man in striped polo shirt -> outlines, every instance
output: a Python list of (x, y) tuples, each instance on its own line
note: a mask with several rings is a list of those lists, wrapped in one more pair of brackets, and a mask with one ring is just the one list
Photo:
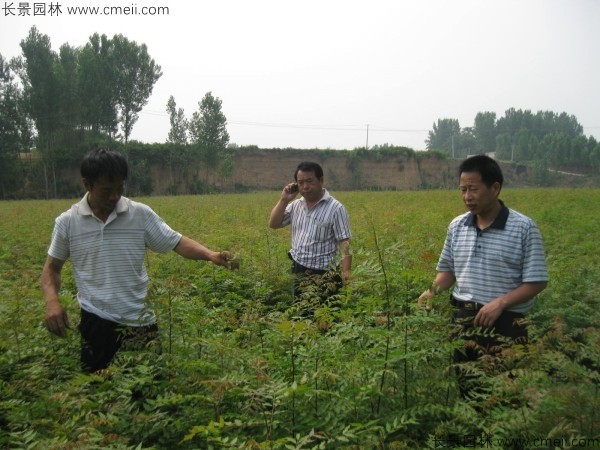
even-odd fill
[[(455, 351), (455, 362), (474, 360), (483, 354), (496, 353), (500, 350), (500, 341), (491, 336), (489, 331), (519, 343), (527, 342), (527, 329), (522, 320), (525, 313), (532, 308), (535, 296), (547, 286), (548, 277), (541, 234), (533, 220), (507, 207), (499, 198), (503, 182), (503, 174), (497, 162), (486, 155), (477, 155), (463, 161), (459, 169), (459, 188), (468, 212), (457, 217), (450, 223), (442, 252), (437, 265), (437, 274), (431, 288), (423, 292), (417, 301), (421, 307), (424, 300), (428, 309), (432, 297), (454, 286), (451, 301), (457, 308), (452, 319), (463, 328), (460, 332), (469, 342), (464, 349)], [(468, 393), (468, 384), (464, 383), (460, 387), (464, 396)], [(472, 332), (479, 327), (486, 331), (480, 334)]]
[[(319, 300), (323, 300), (337, 293), (342, 284), (350, 279), (352, 259), (349, 248), (351, 236), (348, 214), (344, 206), (327, 192), (324, 186), (323, 170), (319, 164), (312, 162), (302, 162), (297, 167), (294, 175), (295, 183), (288, 184), (283, 188), (279, 200), (270, 213), (269, 227), (277, 229), (291, 224), (291, 239), (292, 247), (289, 253), (292, 263), (292, 272), (296, 275), (293, 291), (295, 297), (299, 299), (304, 291), (310, 298), (316, 289)], [(295, 199), (299, 192), (302, 198)]]
[(41, 284), (46, 306), (45, 322), (49, 331), (61, 337), (65, 337), (69, 319), (59, 300), (62, 267), (70, 257), (78, 291), (77, 298), (81, 308), (80, 332), (82, 337), (81, 359), (83, 371), (92, 372), (106, 368), (120, 347), (135, 349), (157, 341), (158, 332), (155, 313), (146, 303), (148, 277), (144, 263), (146, 248), (162, 254), (172, 250), (187, 259), (206, 260), (228, 268), (227, 253), (212, 251), (199, 243), (174, 231), (148, 206), (122, 196), (128, 173), (127, 161), (121, 154), (107, 149), (96, 149), (87, 154), (81, 165), (83, 184), (87, 192), (84, 197), (56, 219), (48, 254), (42, 273)]

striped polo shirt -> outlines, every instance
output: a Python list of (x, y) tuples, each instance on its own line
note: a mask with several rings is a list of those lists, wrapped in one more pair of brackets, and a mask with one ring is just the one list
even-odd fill
[[(457, 217), (450, 223), (442, 252), (437, 267), (438, 272), (452, 272), (457, 280), (452, 294), (457, 300), (478, 302), (485, 304), (527, 282), (547, 282), (548, 278), (542, 238), (537, 225), (529, 217), (506, 207), (501, 201), (502, 209), (490, 227), (484, 230), (478, 229), (475, 216), (469, 212)], [(534, 298), (509, 308), (510, 311), (522, 313), (527, 312), (534, 305)]]
[(84, 198), (56, 219), (48, 254), (52, 257), (65, 261), (70, 257), (78, 290), (77, 298), (81, 308), (102, 318), (130, 326), (142, 326), (156, 322), (155, 314), (146, 302), (148, 278), (144, 262), (146, 247), (158, 253), (165, 253), (173, 249), (180, 241), (182, 235), (172, 230), (149, 206), (122, 197), (105, 223), (93, 215), (85, 194)]
[(306, 200), (302, 197), (293, 201), (287, 205), (282, 222), (284, 226), (291, 224), (291, 238), (292, 248), (289, 254), (297, 263), (309, 268), (319, 270), (325, 270), (337, 263), (336, 258), (339, 241), (349, 239), (351, 235), (348, 215), (344, 206), (324, 189), (323, 197), (313, 208), (309, 209), (306, 204)]

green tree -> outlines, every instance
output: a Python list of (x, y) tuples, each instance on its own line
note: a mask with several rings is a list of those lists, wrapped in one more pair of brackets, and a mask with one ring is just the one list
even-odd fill
[(191, 164), (190, 158), (191, 154), (188, 150), (187, 142), (189, 137), (187, 135), (189, 126), (183, 109), (177, 107), (174, 97), (171, 95), (167, 103), (167, 111), (169, 114), (171, 127), (167, 138), (167, 142), (173, 144), (167, 147), (166, 151), (168, 160), (169, 178), (172, 188), (175, 189), (175, 182), (173, 174), (173, 166), (179, 164), (185, 174), (187, 174), (187, 169)]
[(216, 168), (224, 156), (229, 139), (229, 135), (226, 129), (227, 121), (225, 116), (222, 111), (222, 102), (218, 97), (214, 97), (209, 91), (199, 103), (199, 111), (193, 113), (189, 129), (192, 142), (196, 145), (199, 150), (202, 161), (206, 164), (207, 168)]
[(56, 142), (61, 124), (60, 105), (57, 100), (60, 96), (61, 85), (57, 75), (58, 57), (56, 53), (52, 51), (49, 36), (40, 34), (35, 26), (30, 29), (27, 38), (20, 42), (24, 58), (24, 69), (21, 76), (24, 88), (24, 95), (28, 113), (33, 119), (37, 133), (37, 148), (41, 155), (43, 163), (46, 197), (50, 198), (50, 184), (55, 197), (57, 193), (56, 169), (57, 165)]
[(91, 130), (95, 134), (103, 132), (113, 137), (117, 131), (116, 80), (115, 68), (112, 63), (112, 41), (105, 35), (99, 35), (95, 33), (90, 37), (88, 42), (80, 51), (78, 63), (78, 91), (81, 107), (81, 122), (85, 129)]
[(167, 104), (167, 111), (169, 114), (171, 127), (168, 135), (167, 142), (178, 144), (187, 144), (188, 122), (185, 116), (183, 108), (177, 108), (174, 97), (171, 95)]
[(496, 159), (501, 160), (512, 160), (513, 153), (512, 144), (512, 136), (508, 133), (501, 133), (496, 136)]
[(81, 112), (80, 97), (77, 89), (78, 83), (77, 79), (78, 75), (78, 60), (79, 50), (66, 44), (59, 48), (58, 63), (56, 66), (56, 78), (59, 89), (59, 95), (56, 100), (58, 104), (58, 110), (59, 134), (58, 139), (60, 146), (66, 150), (75, 148), (80, 139), (81, 123)]
[(2, 198), (8, 198), (22, 182), (19, 167), (19, 153), (30, 150), (32, 137), (32, 131), (26, 114), (23, 107), (23, 95), (15, 81), (15, 75), (11, 64), (9, 64), (0, 53), (0, 193)]
[(115, 72), (116, 104), (119, 111), (119, 119), (126, 146), (134, 125), (138, 119), (138, 114), (146, 104), (152, 92), (155, 83), (162, 75), (161, 69), (149, 55), (145, 44), (138, 45), (135, 41), (131, 41), (119, 33), (112, 38), (113, 52), (112, 62)]
[(596, 174), (600, 174), (600, 143), (597, 142), (593, 136), (588, 139), (588, 145), (589, 163), (592, 169)]
[(453, 157), (456, 156), (455, 151), (457, 147), (457, 142), (460, 137), (461, 131), (459, 121), (456, 119), (449, 119), (438, 119), (436, 123), (433, 124), (433, 129), (428, 132), (428, 137), (426, 140), (426, 146), (428, 150), (440, 150), (444, 151)]
[(473, 133), (475, 141), (475, 152), (480, 153), (485, 153), (495, 151), (496, 147), (496, 137), (497, 133), (496, 128), (496, 113), (492, 112), (484, 112), (482, 113), (478, 113), (475, 118)]

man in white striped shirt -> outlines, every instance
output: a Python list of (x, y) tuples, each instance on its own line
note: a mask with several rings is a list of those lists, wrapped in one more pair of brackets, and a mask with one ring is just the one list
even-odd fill
[[(295, 183), (288, 184), (283, 188), (279, 200), (270, 213), (269, 226), (275, 229), (290, 225), (292, 246), (289, 255), (292, 261), (292, 272), (297, 275), (294, 284), (294, 295), (297, 299), (304, 292), (314, 292), (315, 283), (320, 285), (319, 293), (322, 300), (336, 294), (342, 284), (350, 279), (352, 259), (349, 248), (351, 236), (348, 214), (344, 206), (327, 192), (324, 186), (323, 170), (319, 164), (312, 162), (302, 162), (297, 167), (294, 175)], [(324, 277), (328, 278), (330, 282), (323, 282)], [(295, 199), (299, 192), (302, 198)]]
[[(461, 195), (469, 212), (457, 217), (451, 222), (437, 267), (437, 275), (431, 288), (422, 293), (418, 300), (421, 307), (424, 300), (428, 309), (432, 297), (454, 285), (451, 301), (458, 309), (453, 315), (454, 321), (463, 327), (459, 334), (468, 337), (469, 343), (463, 350), (455, 352), (455, 362), (474, 360), (483, 354), (496, 354), (500, 348), (500, 341), (489, 334), (490, 330), (515, 342), (523, 343), (527, 342), (527, 330), (522, 320), (525, 313), (532, 308), (535, 296), (547, 287), (548, 277), (542, 240), (538, 227), (530, 218), (505, 206), (499, 197), (503, 182), (502, 171), (495, 160), (485, 155), (477, 155), (463, 161), (459, 169)], [(465, 396), (468, 391), (468, 387), (462, 384), (461, 389)], [(488, 331), (483, 333), (473, 333), (479, 327)]]
[(144, 263), (146, 248), (162, 254), (172, 250), (187, 259), (206, 260), (228, 268), (227, 252), (216, 252), (173, 230), (148, 206), (131, 200), (122, 196), (128, 173), (127, 161), (121, 154), (107, 149), (96, 149), (87, 154), (81, 165), (81, 175), (87, 192), (84, 197), (56, 219), (47, 259), (42, 272), (41, 284), (46, 306), (45, 322), (49, 331), (65, 338), (70, 319), (59, 301), (62, 268), (67, 259), (71, 260), (78, 292), (77, 297), (81, 310), (80, 332), (82, 337), (81, 359), (83, 371), (92, 372), (106, 368), (120, 347), (139, 348), (156, 340), (158, 331), (155, 314), (146, 303), (148, 277)]

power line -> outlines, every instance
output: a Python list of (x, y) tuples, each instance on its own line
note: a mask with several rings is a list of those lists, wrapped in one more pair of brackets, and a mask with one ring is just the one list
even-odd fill
[[(341, 131), (365, 132), (365, 126), (353, 125), (318, 125), (265, 122), (261, 122), (242, 120), (227, 120), (227, 124), (235, 125), (260, 127), (275, 128), (304, 129), (309, 130)], [(414, 129), (406, 128), (380, 127), (369, 125), (367, 130), (377, 132), (388, 132), (411, 133), (422, 133), (432, 131), (429, 129)], [(148, 110), (144, 110), (139, 113), (156, 116), (169, 117), (166, 112)], [(600, 126), (588, 126), (580, 125), (585, 129), (600, 129)]]
[[(318, 125), (298, 124), (263, 122), (240, 120), (227, 120), (227, 124), (235, 125), (277, 128), (305, 129), (310, 130), (341, 131), (357, 131), (364, 132), (364, 126), (350, 125)], [(373, 131), (388, 132), (427, 132), (430, 130), (422, 129), (410, 129), (390, 128), (374, 127), (369, 124), (369, 130)], [(141, 112), (144, 114), (167, 117), (169, 115), (162, 112), (149, 110)]]

